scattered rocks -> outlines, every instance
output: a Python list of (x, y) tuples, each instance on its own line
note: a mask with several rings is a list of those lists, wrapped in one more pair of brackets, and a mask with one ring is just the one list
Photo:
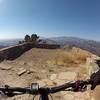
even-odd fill
[(23, 68), (20, 68), (18, 73), (16, 73), (20, 76), (26, 72), (27, 72), (27, 70)]

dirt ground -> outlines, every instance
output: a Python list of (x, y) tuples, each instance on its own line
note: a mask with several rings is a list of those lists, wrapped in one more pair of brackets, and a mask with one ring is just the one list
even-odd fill
[[(23, 87), (27, 87), (31, 85), (31, 83), (36, 82), (40, 82), (41, 86), (42, 85), (54, 86), (60, 84), (58, 83), (55, 84), (54, 79), (55, 81), (54, 77), (57, 75), (61, 75), (61, 71), (62, 72), (66, 72), (65, 75), (68, 72), (73, 72), (72, 75), (74, 72), (76, 76), (77, 74), (77, 79), (86, 79), (86, 70), (85, 66), (86, 62), (86, 58), (91, 56), (91, 53), (78, 49), (71, 50), (65, 49), (60, 50), (60, 49), (51, 50), (47, 49), (38, 49), (34, 48), (25, 53), (21, 56), (15, 60), (11, 61), (6, 61), (6, 60), (0, 63), (0, 84), (1, 86), (6, 84), (12, 86)], [(61, 93), (56, 93), (58, 94), (54, 94), (53, 97), (56, 100), (69, 100), (73, 100), (73, 96), (72, 99), (71, 99), (71, 95), (72, 97), (73, 95), (73, 93), (68, 94), (68, 92), (63, 98)], [(9, 99), (15, 100), (32, 100), (32, 96), (28, 95), (21, 95), (23, 96), (18, 96)], [(10, 98), (3, 97), (4, 100), (10, 100), (8, 99)], [(50, 81), (51, 77), (53, 77), (54, 80)], [(84, 99), (84, 100), (89, 100), (90, 97), (86, 98), (88, 99)], [(97, 96), (97, 99), (90, 99), (93, 100), (99, 100)], [(71, 79), (74, 79), (73, 76), (71, 76)], [(61, 79), (61, 83), (64, 82), (66, 81), (64, 80), (63, 82)], [(47, 84), (46, 83), (45, 85), (46, 81), (48, 81)], [(67, 99), (64, 97), (67, 96)], [(95, 94), (93, 93), (93, 95), (97, 95)], [(1, 96), (1, 98), (0, 100), (3, 98)], [(83, 99), (82, 97), (81, 100), (83, 100)], [(62, 74), (63, 76), (64, 74), (64, 73)], [(57, 76), (56, 78), (58, 78)], [(36, 100), (38, 100), (37, 98)], [(78, 60), (79, 59), (81, 60)], [(53, 75), (54, 74), (56, 75)], [(68, 98), (69, 96), (69, 99)]]

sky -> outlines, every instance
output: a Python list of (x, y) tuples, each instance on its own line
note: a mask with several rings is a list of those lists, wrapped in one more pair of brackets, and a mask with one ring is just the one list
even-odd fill
[(96, 40), (100, 40), (100, 0), (0, 0), (0, 39), (6, 39), (19, 38), (23, 38), (26, 34), (30, 34), (35, 33), (43, 37), (54, 37), (67, 36), (78, 37), (88, 39)]

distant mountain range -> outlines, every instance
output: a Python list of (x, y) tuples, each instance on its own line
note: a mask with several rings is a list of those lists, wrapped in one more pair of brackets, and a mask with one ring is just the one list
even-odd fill
[(99, 56), (100, 56), (100, 42), (92, 40), (88, 40), (74, 37), (55, 37), (53, 38), (49, 38), (44, 40), (48, 42), (46, 43), (55, 44), (60, 44), (62, 48), (63, 47), (77, 47), (91, 52)]
[[(54, 37), (52, 38), (41, 38), (44, 40), (40, 43), (56, 44), (62, 45), (61, 46), (62, 48), (73, 47), (77, 47), (91, 52), (95, 54), (100, 56), (100, 42), (92, 40), (88, 40), (74, 37)], [(18, 44), (19, 41), (23, 39), (12, 39), (10, 40), (0, 40), (0, 48), (6, 47), (12, 45)]]
[(23, 39), (9, 39), (7, 40), (0, 40), (0, 48), (1, 48), (13, 45), (18, 44), (19, 41)]

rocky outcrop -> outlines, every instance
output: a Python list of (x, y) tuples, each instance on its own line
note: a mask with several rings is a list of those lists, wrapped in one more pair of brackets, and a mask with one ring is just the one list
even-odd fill
[(92, 73), (93, 73), (99, 70), (100, 69), (98, 64), (95, 62), (98, 60), (100, 60), (100, 57), (99, 57), (95, 55), (90, 56), (92, 57), (87, 58), (86, 62), (86, 66), (87, 72), (88, 77), (90, 77)]
[(4, 59), (8, 60), (12, 60), (18, 57), (26, 51), (32, 48), (34, 46), (31, 44), (25, 44), (27, 43), (19, 45), (12, 46), (5, 48), (1, 49), (0, 52), (0, 61), (4, 60)]
[[(100, 68), (100, 65), (96, 62), (99, 61), (100, 63), (100, 57), (96, 56), (97, 55), (92, 55), (91, 58), (87, 58), (86, 66), (87, 72), (87, 78), (90, 78), (91, 74), (97, 72), (99, 70), (100, 70), (99, 66)], [(100, 86), (97, 86), (94, 90), (94, 91), (89, 92), (90, 98), (91, 96), (90, 100), (100, 100)]]
[(39, 44), (27, 43), (23, 43), (25, 44), (14, 45), (16, 46), (11, 46), (6, 48), (0, 49), (0, 61), (3, 61), (4, 59), (9, 60), (13, 60), (20, 56), (21, 55), (25, 52), (31, 49), (32, 48), (38, 48), (51, 49), (56, 49), (61, 47), (58, 45), (44, 44)]

